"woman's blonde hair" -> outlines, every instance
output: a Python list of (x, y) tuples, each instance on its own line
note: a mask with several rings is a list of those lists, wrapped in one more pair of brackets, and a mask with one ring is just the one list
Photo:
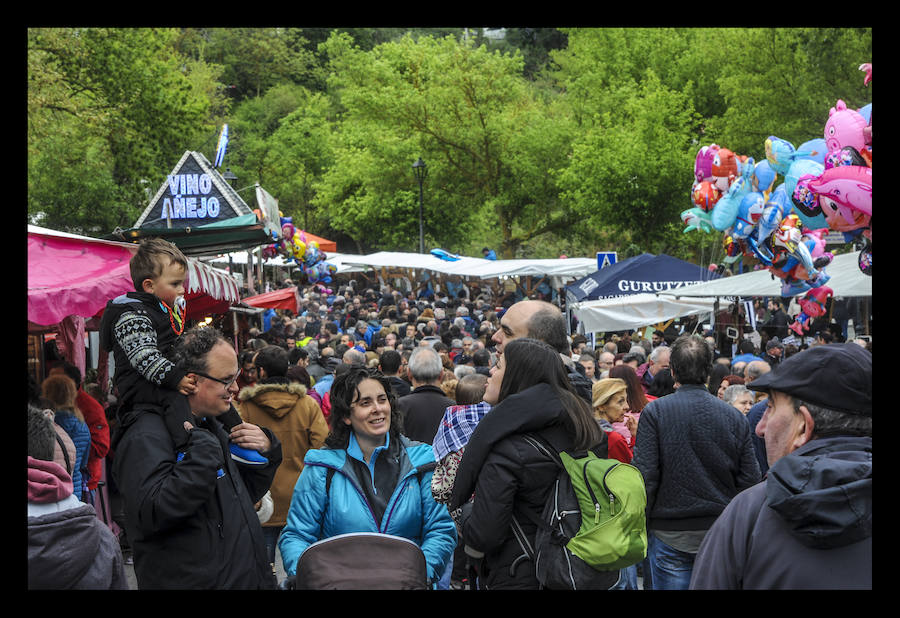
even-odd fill
[(41, 387), (42, 391), (42, 396), (48, 400), (54, 406), (54, 411), (62, 409), (71, 411), (80, 420), (84, 423), (84, 418), (82, 413), (78, 408), (76, 403), (77, 391), (77, 387), (74, 381), (66, 375), (51, 375), (44, 380)]

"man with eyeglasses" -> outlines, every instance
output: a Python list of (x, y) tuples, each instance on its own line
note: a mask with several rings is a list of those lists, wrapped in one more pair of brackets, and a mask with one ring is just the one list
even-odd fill
[[(183, 423), (190, 436), (184, 454), (177, 452), (160, 413), (152, 404), (136, 405), (131, 410), (120, 410), (120, 424), (112, 444), (115, 451), (113, 474), (125, 502), (126, 531), (133, 548), (135, 573), (139, 589), (275, 589), (277, 582), (266, 552), (262, 529), (254, 505), (269, 489), (282, 459), (281, 443), (271, 431), (243, 421), (227, 432), (221, 418), (234, 412), (232, 401), (237, 394), (238, 360), (231, 343), (213, 328), (194, 328), (180, 338), (173, 351), (175, 366), (196, 378), (196, 391), (188, 397), (193, 422)], [(268, 461), (265, 465), (247, 465), (230, 457), (229, 439), (243, 448), (260, 452)]]

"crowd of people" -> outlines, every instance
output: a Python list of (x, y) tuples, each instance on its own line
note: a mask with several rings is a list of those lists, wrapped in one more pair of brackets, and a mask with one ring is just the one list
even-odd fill
[[(96, 574), (66, 586), (123, 588), (121, 545), (133, 559), (138, 588), (289, 588), (298, 586), (297, 564), (304, 550), (320, 540), (349, 533), (376, 532), (410, 539), (424, 552), (428, 582), (437, 589), (536, 589), (541, 586), (519, 543), (537, 534), (526, 513), (539, 515), (556, 474), (555, 464), (526, 447), (524, 435), (538, 434), (557, 450), (585, 449), (638, 467), (647, 486), (647, 559), (614, 573), (606, 587), (617, 589), (835, 587), (871, 588), (871, 340), (848, 340), (840, 323), (819, 325), (809, 339), (787, 340), (783, 301), (771, 298), (759, 315), (757, 338), (745, 333), (731, 343), (689, 321), (663, 330), (598, 333), (593, 340), (570, 334), (564, 311), (546, 300), (493, 296), (488, 287), (408, 294), (387, 285), (359, 289), (355, 281), (326, 292), (319, 285), (303, 289), (297, 312), (268, 310), (261, 325), (243, 334), (238, 348), (213, 327), (178, 328), (177, 297), (183, 293), (184, 267), (163, 250), (135, 277), (135, 292), (110, 302), (104, 339), (117, 363), (109, 397), (61, 361), (32, 390), (29, 406), (29, 587), (66, 587), (37, 568), (54, 540), (34, 533), (48, 516), (40, 503), (93, 505), (103, 460), (123, 506), (119, 539), (95, 517), (106, 550), (82, 558)], [(32, 491), (32, 474), (52, 477), (60, 488), (48, 499)], [(779, 541), (764, 549), (742, 541), (763, 533)], [(56, 439), (32, 450), (32, 428)], [(799, 474), (813, 474), (816, 487), (790, 485)], [(786, 575), (796, 562), (805, 573)], [(276, 578), (278, 559), (286, 578)]]

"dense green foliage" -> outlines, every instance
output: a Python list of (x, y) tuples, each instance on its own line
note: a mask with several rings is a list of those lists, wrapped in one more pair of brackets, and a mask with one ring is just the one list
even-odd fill
[[(858, 65), (871, 60), (872, 29), (802, 28), (766, 29), (639, 28), (507, 29), (505, 39), (487, 39), (481, 29), (309, 29), (283, 28), (173, 29), (47, 28), (28, 31), (28, 218), (50, 227), (96, 235), (131, 226), (185, 150), (199, 150), (212, 160), (219, 128), (228, 122), (231, 139), (225, 165), (238, 175), (237, 189), (259, 184), (278, 199), (283, 214), (315, 234), (338, 239), (344, 251), (417, 250), (419, 188), (411, 166), (419, 156), (427, 163), (423, 204), (426, 245), (475, 256), (487, 245), (505, 257), (550, 257), (617, 250), (626, 255), (649, 250), (709, 262), (721, 248), (721, 235), (683, 232), (678, 214), (688, 207), (694, 158), (700, 146), (716, 143), (759, 160), (768, 134), (799, 144), (820, 136), (830, 108), (840, 98), (855, 108), (872, 101), (872, 84), (866, 89)], [(252, 191), (241, 193), (254, 207)]]

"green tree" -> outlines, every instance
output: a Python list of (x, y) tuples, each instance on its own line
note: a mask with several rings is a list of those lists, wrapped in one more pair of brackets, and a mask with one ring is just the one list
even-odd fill
[(221, 79), (227, 85), (229, 93), (239, 102), (252, 97), (259, 97), (272, 87), (279, 84), (307, 84), (316, 81), (314, 52), (307, 48), (307, 41), (300, 30), (293, 28), (211, 28), (203, 31), (199, 37), (209, 42), (203, 48), (208, 61), (222, 65), (225, 69)]
[[(565, 161), (570, 122), (560, 110), (544, 105), (521, 76), (522, 60), (519, 54), (503, 54), (459, 42), (456, 38), (406, 37), (365, 52), (354, 46), (349, 36), (337, 34), (326, 43), (332, 75), (328, 90), (339, 104), (341, 115), (335, 167), (327, 172), (319, 186), (319, 205), (330, 208), (332, 226), (358, 239), (388, 247), (412, 249), (417, 245), (417, 188), (409, 166), (420, 155), (429, 168), (424, 218), (428, 245), (457, 247), (471, 238), (471, 227), (484, 207), (493, 212), (495, 243), (507, 258), (515, 254), (516, 248), (533, 235), (566, 225), (552, 177), (554, 167)], [(392, 223), (388, 228), (375, 225), (383, 219)]]
[(317, 93), (308, 95), (296, 109), (282, 119), (277, 129), (267, 141), (269, 146), (263, 160), (263, 175), (266, 179), (266, 189), (278, 197), (280, 207), (285, 216), (290, 216), (298, 228), (310, 230), (325, 230), (328, 218), (316, 209), (312, 203), (315, 197), (315, 184), (327, 168), (331, 166), (333, 159), (331, 139), (332, 126), (329, 122), (330, 104), (324, 95)]
[(622, 117), (618, 122), (610, 112), (593, 121), (593, 127), (574, 145), (571, 163), (560, 176), (563, 195), (584, 218), (587, 225), (616, 229), (622, 238), (646, 248), (664, 239), (671, 231), (670, 222), (677, 222), (689, 193), (692, 162), (690, 152), (694, 114), (690, 101), (684, 95), (664, 87), (649, 69), (640, 87), (622, 87), (630, 93), (618, 115)]
[(173, 49), (176, 32), (170, 29), (54, 28), (28, 30), (29, 93), (28, 97), (29, 213), (60, 229), (108, 233), (115, 226), (130, 227), (155, 187), (185, 150), (212, 130), (211, 103), (205, 92), (210, 76), (190, 75), (191, 67)]

